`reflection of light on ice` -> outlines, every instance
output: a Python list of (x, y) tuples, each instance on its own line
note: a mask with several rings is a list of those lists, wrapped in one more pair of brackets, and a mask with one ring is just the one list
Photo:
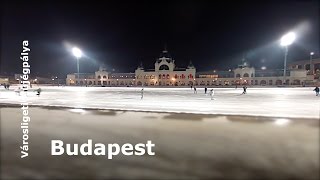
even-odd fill
[(68, 111), (72, 112), (79, 113), (85, 113), (86, 111), (82, 109), (71, 109)]
[(290, 124), (290, 120), (286, 119), (276, 119), (274, 122), (274, 124), (280, 126), (284, 126), (288, 124), (289, 122)]

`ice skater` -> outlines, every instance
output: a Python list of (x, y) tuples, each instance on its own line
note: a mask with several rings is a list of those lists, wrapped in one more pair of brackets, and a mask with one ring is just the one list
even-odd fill
[(246, 86), (243, 86), (243, 93), (241, 94), (247, 94), (247, 90), (246, 92), (247, 88)]
[(207, 87), (205, 87), (205, 88), (204, 91), (205, 89), (205, 94), (207, 94)]
[(209, 95), (210, 93), (211, 100), (214, 100), (213, 95), (214, 97), (214, 91), (215, 90), (211, 89)]
[(197, 94), (197, 90), (195, 85), (194, 88), (194, 94)]
[(319, 96), (319, 92), (320, 90), (318, 86), (316, 86), (314, 90), (312, 90), (316, 92), (316, 96)]
[(41, 89), (41, 88), (36, 89), (38, 90), (34, 90), (36, 91), (36, 95), (39, 97), (42, 90)]
[(4, 88), (7, 90), (9, 90), (10, 86), (10, 84), (4, 84)]
[(191, 89), (192, 91), (192, 87), (193, 87), (191, 84)]
[(19, 95), (20, 97), (21, 88), (19, 87), (14, 90), (14, 92), (17, 94), (15, 95)]
[(144, 88), (142, 88), (141, 93), (141, 99), (143, 99), (144, 93)]

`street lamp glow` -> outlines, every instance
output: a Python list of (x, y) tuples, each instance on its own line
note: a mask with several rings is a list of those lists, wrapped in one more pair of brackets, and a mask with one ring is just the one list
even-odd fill
[(283, 77), (283, 81), (285, 85), (286, 83), (286, 64), (287, 60), (288, 50), (289, 49), (288, 46), (292, 44), (296, 38), (296, 36), (294, 32), (290, 32), (288, 33), (283, 36), (282, 36), (281, 40), (280, 45), (285, 47), (285, 53), (284, 62)]
[(80, 49), (76, 47), (75, 46), (72, 50), (74, 56), (78, 58), (80, 58), (82, 55), (82, 53)]
[(77, 85), (78, 83), (80, 78), (79, 77), (79, 70), (80, 72), (79, 67), (79, 58), (81, 58), (82, 54), (81, 50), (79, 48), (75, 47), (72, 49), (72, 51), (74, 56), (76, 57), (77, 61)]
[(310, 69), (309, 70), (310, 74), (314, 75), (312, 74), (314, 74), (314, 66), (312, 62), (312, 57), (313, 59), (314, 52), (310, 52)]
[(280, 45), (283, 46), (288, 46), (292, 44), (296, 38), (296, 36), (294, 32), (290, 32), (288, 33), (283, 36), (282, 36)]

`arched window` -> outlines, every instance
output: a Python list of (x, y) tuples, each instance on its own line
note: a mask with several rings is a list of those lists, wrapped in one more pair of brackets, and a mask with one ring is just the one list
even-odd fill
[(99, 74), (98, 79), (101, 79), (101, 76)]
[(159, 70), (169, 70), (169, 67), (166, 65), (161, 65), (159, 68)]
[(276, 85), (282, 85), (282, 80), (277, 80), (276, 83)]
[(159, 74), (159, 79), (161, 79), (161, 74)]
[(239, 78), (240, 78), (240, 74), (236, 74), (236, 77)]
[(105, 74), (103, 77), (104, 78), (106, 78)]
[(260, 83), (260, 85), (266, 85), (266, 81), (265, 80), (261, 80)]
[(176, 80), (178, 77), (178, 75), (176, 73), (174, 77), (175, 77)]
[(249, 77), (249, 75), (250, 74), (246, 73), (242, 76), (245, 77)]
[(167, 75), (167, 79), (171, 78), (170, 77), (168, 73)]

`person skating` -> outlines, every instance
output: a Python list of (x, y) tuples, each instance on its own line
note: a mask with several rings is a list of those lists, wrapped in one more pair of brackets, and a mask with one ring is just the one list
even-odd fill
[(246, 93), (247, 87), (245, 86), (243, 86), (243, 93), (241, 94), (246, 94), (247, 92)]
[(141, 99), (143, 99), (144, 93), (144, 88), (142, 88), (141, 93)]
[(210, 93), (211, 100), (213, 100), (214, 91), (215, 90), (211, 89), (209, 95)]
[(197, 94), (197, 90), (195, 85), (194, 88), (194, 94)]
[(191, 84), (191, 89), (192, 91), (192, 87), (193, 87)]
[(205, 87), (205, 94), (207, 94), (207, 87)]
[(5, 89), (9, 90), (10, 84), (5, 84)]
[(21, 88), (19, 87), (13, 91), (15, 92), (15, 93), (20, 96)]
[(41, 92), (41, 88), (36, 89), (38, 90), (34, 90), (36, 91), (36, 95), (39, 97)]
[(320, 90), (318, 86), (316, 86), (314, 90), (316, 92), (316, 96), (319, 96), (319, 92)]

